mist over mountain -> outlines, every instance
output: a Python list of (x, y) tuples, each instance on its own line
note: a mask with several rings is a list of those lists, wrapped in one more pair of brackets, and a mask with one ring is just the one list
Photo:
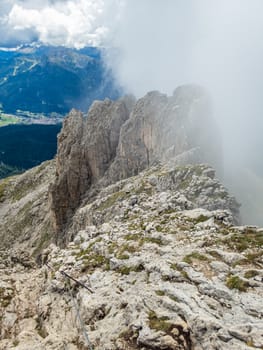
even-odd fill
[(78, 108), (86, 112), (88, 108), (94, 99), (103, 99), (107, 97), (114, 99), (119, 96), (120, 92), (115, 83), (110, 71), (106, 70), (103, 62), (101, 50), (94, 48), (85, 48), (79, 50), (61, 47), (43, 46), (37, 46), (32, 44), (15, 49), (5, 48), (0, 49), (0, 100), (1, 108), (5, 113), (18, 114), (25, 116), (31, 113), (42, 114), (49, 116), (58, 113), (64, 115), (72, 108)]

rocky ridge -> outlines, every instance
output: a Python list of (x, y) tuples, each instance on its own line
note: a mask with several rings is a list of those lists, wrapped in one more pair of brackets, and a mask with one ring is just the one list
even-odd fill
[[(259, 349), (263, 347), (262, 326), (263, 265), (262, 256), (263, 230), (253, 227), (235, 226), (233, 210), (236, 206), (235, 201), (214, 176), (214, 171), (206, 165), (186, 166), (158, 165), (128, 179), (120, 181), (103, 189), (94, 199), (76, 212), (72, 228), (76, 238), (63, 249), (51, 244), (41, 255), (42, 266), (37, 267), (29, 254), (17, 250), (10, 256), (8, 252), (1, 255), (0, 273), (1, 277), (0, 294), (0, 326), (1, 332), (0, 349), (89, 349), (81, 326), (76, 315), (76, 304), (93, 348), (106, 350), (115, 349), (174, 349)], [(87, 285), (93, 293), (66, 278), (64, 272)], [(226, 209), (218, 209), (222, 200)]]

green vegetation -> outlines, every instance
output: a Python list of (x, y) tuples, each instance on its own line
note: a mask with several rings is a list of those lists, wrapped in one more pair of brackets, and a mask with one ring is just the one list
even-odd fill
[(169, 294), (168, 297), (175, 302), (178, 302), (178, 299), (174, 296)]
[(129, 259), (129, 255), (127, 254), (119, 254), (118, 256), (117, 254), (117, 259), (122, 260), (128, 260)]
[(213, 250), (211, 251), (210, 251), (207, 253), (213, 257), (218, 260), (222, 260), (222, 257), (221, 256), (217, 251)]
[(170, 266), (173, 270), (178, 271), (181, 273), (182, 277), (189, 280), (189, 277), (186, 271), (182, 270), (184, 269), (182, 268), (177, 264), (171, 264)]
[(10, 124), (14, 124), (21, 123), (21, 119), (13, 115), (3, 114), (5, 113), (0, 112), (0, 127), (5, 126)]
[(142, 235), (144, 234), (138, 233), (134, 234), (129, 234), (124, 237), (125, 240), (132, 241), (137, 241), (140, 247), (141, 245), (148, 243), (153, 243), (158, 245), (162, 245), (165, 243), (163, 243), (161, 238), (151, 237), (146, 237)]
[(165, 294), (165, 292), (161, 290), (156, 290), (155, 293), (159, 296), (164, 296)]
[(141, 264), (134, 266), (124, 266), (120, 267), (117, 269), (115, 270), (119, 273), (123, 275), (128, 275), (132, 272), (140, 272), (144, 270), (144, 266)]
[(153, 190), (152, 186), (144, 181), (142, 181), (139, 185), (139, 187), (135, 188), (134, 193), (138, 195), (142, 193), (145, 193), (150, 196), (152, 195), (154, 191)]
[(131, 241), (139, 241), (141, 239), (142, 235), (143, 234), (129, 234), (125, 236), (124, 239), (129, 241), (133, 240)]
[(255, 270), (248, 270), (244, 275), (245, 278), (249, 279), (254, 277), (260, 274), (259, 273), (259, 272)]
[(220, 243), (224, 243), (225, 244), (230, 248), (239, 252), (242, 252), (250, 248), (262, 248), (263, 244), (263, 233), (250, 228), (248, 228), (242, 233), (236, 233), (232, 235), (226, 239), (220, 241)]
[(11, 289), (7, 289), (3, 287), (1, 287), (0, 290), (0, 306), (3, 307), (7, 307), (10, 303), (14, 295), (14, 291)]
[(246, 259), (247, 262), (253, 264), (262, 263), (263, 252), (262, 248), (257, 252), (249, 253), (245, 255)]
[(100, 238), (98, 238), (94, 241), (90, 243), (88, 247), (84, 250), (82, 250), (78, 253), (77, 253), (76, 257), (79, 259), (86, 259), (93, 250), (93, 247), (94, 245), (102, 240), (101, 236)]
[(209, 261), (209, 258), (206, 256), (197, 252), (192, 252), (192, 253), (185, 256), (183, 260), (185, 262), (189, 264), (192, 264), (194, 260), (205, 261)]
[(249, 287), (249, 284), (245, 281), (241, 279), (237, 276), (232, 275), (230, 276), (229, 276), (226, 282), (226, 286), (230, 289), (236, 289), (243, 292), (246, 292), (248, 287)]
[(108, 197), (107, 198), (107, 199), (98, 206), (97, 210), (102, 211), (107, 209), (111, 207), (118, 201), (123, 199), (128, 195), (125, 192), (121, 191), (114, 193)]
[(173, 327), (171, 323), (166, 321), (170, 320), (169, 319), (169, 318), (164, 316), (159, 318), (157, 316), (155, 312), (151, 310), (148, 315), (149, 319), (149, 326), (151, 329), (155, 329), (157, 331), (162, 331), (166, 333), (170, 331)]
[(91, 253), (91, 254), (83, 256), (83, 261), (82, 272), (87, 272), (92, 273), (95, 269), (99, 267), (103, 268), (103, 270), (108, 270), (110, 269), (109, 262), (109, 258), (108, 260), (105, 256), (94, 253)]
[(195, 223), (201, 223), (206, 221), (210, 218), (204, 215), (200, 215), (199, 217), (195, 219)]

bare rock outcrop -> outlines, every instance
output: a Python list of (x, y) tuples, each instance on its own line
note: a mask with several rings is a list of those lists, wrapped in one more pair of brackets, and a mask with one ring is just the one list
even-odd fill
[[(63, 128), (58, 138), (58, 145), (56, 175), (55, 181), (50, 187), (50, 200), (54, 226), (56, 232), (63, 232), (66, 226), (68, 220), (73, 214), (80, 203), (83, 196), (92, 184), (96, 183), (98, 179), (102, 177), (116, 155), (116, 149), (118, 144), (120, 128), (129, 115), (131, 100), (127, 98), (114, 102), (107, 99), (102, 102), (96, 101), (90, 109), (86, 119), (80, 111), (72, 110), (68, 117), (64, 121)], [(58, 235), (58, 241), (63, 241), (63, 235)]]
[(221, 155), (220, 142), (215, 122), (212, 117), (211, 103), (207, 94), (203, 89), (198, 86), (182, 86), (175, 90), (173, 96), (169, 97), (156, 91), (149, 93), (137, 102), (128, 120), (121, 129), (120, 140), (116, 158), (108, 173), (108, 178), (110, 182), (129, 177), (136, 174), (158, 161), (165, 161), (173, 159), (180, 163), (189, 164), (206, 162), (218, 168), (222, 167), (221, 160)]
[(102, 187), (137, 174), (157, 162), (172, 161), (179, 165), (192, 164), (208, 162), (220, 169), (221, 163), (220, 142), (218, 136), (218, 131), (212, 116), (210, 99), (205, 91), (198, 86), (182, 86), (175, 90), (173, 96), (169, 97), (158, 92), (151, 92), (136, 102), (133, 98), (127, 97), (114, 102), (107, 99), (103, 102), (95, 101), (85, 119), (80, 112), (72, 111), (66, 119), (61, 133), (58, 139), (57, 172), (56, 179), (50, 190), (51, 207), (54, 220), (54, 224), (59, 240), (64, 239), (63, 232), (74, 212), (92, 186)]

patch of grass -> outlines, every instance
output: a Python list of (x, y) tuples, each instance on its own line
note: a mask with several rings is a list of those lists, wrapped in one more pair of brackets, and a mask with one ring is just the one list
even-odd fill
[(128, 260), (129, 259), (129, 255), (127, 254), (120, 254), (116, 256), (118, 258), (116, 259), (124, 260)]
[(164, 296), (165, 294), (165, 292), (161, 290), (156, 290), (155, 293), (159, 296)]
[(178, 299), (174, 296), (170, 294), (169, 293), (168, 297), (175, 302), (178, 302)]
[(179, 271), (181, 273), (182, 277), (186, 279), (187, 280), (189, 280), (189, 277), (186, 271), (185, 271), (177, 264), (172, 264), (170, 265), (171, 269), (172, 269), (176, 271)]
[(29, 177), (28, 179), (18, 183), (12, 190), (11, 197), (12, 195), (12, 201), (14, 202), (18, 201), (28, 194), (28, 193), (33, 191), (38, 185), (38, 183)]
[(210, 251), (207, 253), (213, 257), (218, 260), (222, 260), (222, 258), (220, 254), (216, 251), (212, 250), (214, 251)]
[(101, 236), (100, 238), (99, 238), (92, 242), (90, 244), (86, 249), (82, 250), (78, 253), (76, 255), (77, 258), (80, 259), (86, 259), (89, 254), (93, 251), (93, 247), (94, 245), (102, 240)]
[(263, 250), (261, 249), (260, 251), (246, 254), (245, 256), (247, 261), (252, 264), (257, 264), (257, 263), (262, 261), (263, 255)]
[(255, 270), (249, 270), (245, 272), (244, 277), (248, 279), (252, 278), (259, 275), (259, 272)]
[(209, 261), (210, 259), (206, 256), (197, 252), (192, 252), (194, 253), (189, 254), (184, 257), (183, 261), (189, 264), (192, 264), (194, 260), (203, 261)]
[(14, 295), (14, 290), (12, 289), (1, 287), (0, 290), (0, 306), (5, 308), (6, 307), (10, 304), (12, 299)]
[(155, 228), (157, 232), (163, 232), (164, 228), (160, 225), (157, 225)]
[(181, 267), (180, 268), (178, 264), (171, 264), (170, 266), (173, 270), (178, 271), (181, 273), (182, 277), (188, 280), (189, 280), (189, 277), (186, 271), (184, 271)]
[(226, 244), (228, 247), (239, 252), (242, 252), (250, 248), (261, 248), (263, 245), (263, 233), (252, 229), (247, 228), (244, 233), (236, 233), (232, 235), (226, 239), (220, 241), (220, 243)]
[(153, 243), (158, 245), (162, 245), (164, 244), (161, 238), (149, 237), (143, 237), (142, 239), (141, 237), (139, 244), (140, 246), (146, 243)]
[(232, 275), (227, 278), (226, 285), (229, 289), (236, 289), (243, 292), (246, 292), (249, 286), (247, 282), (242, 280), (242, 279), (237, 276), (233, 275)]
[(121, 255), (125, 253), (125, 252), (130, 253), (135, 253), (138, 249), (133, 245), (131, 245), (127, 243), (125, 244), (124, 244), (120, 247), (119, 248), (118, 253), (117, 251), (117, 255)]
[(128, 195), (125, 192), (121, 191), (117, 192), (116, 192), (109, 196), (108, 196), (106, 200), (100, 204), (97, 208), (97, 210), (102, 211), (107, 209), (113, 206), (116, 202), (124, 199)]
[(119, 267), (116, 271), (121, 274), (124, 275), (128, 275), (132, 272), (140, 272), (144, 270), (144, 266), (141, 264), (134, 266), (125, 266)]
[(197, 223), (201, 223), (206, 221), (210, 218), (204, 215), (200, 215), (199, 217), (195, 219), (196, 224)]
[(102, 255), (97, 254), (93, 253), (88, 254), (90, 255), (86, 255), (82, 257), (83, 261), (82, 270), (82, 272), (87, 272), (87, 270), (90, 274), (92, 272), (97, 268), (101, 268), (105, 270), (109, 270), (109, 259)]
[(129, 234), (125, 236), (124, 235), (124, 239), (130, 241), (139, 241), (141, 239), (142, 235), (143, 234)]
[(149, 321), (149, 326), (151, 329), (155, 329), (157, 331), (162, 331), (166, 333), (168, 333), (173, 327), (171, 323), (166, 321), (170, 320), (169, 319), (169, 318), (164, 316), (162, 317), (157, 317), (157, 314), (153, 311), (151, 310), (148, 315)]
[(135, 194), (140, 195), (138, 194), (145, 193), (150, 196), (152, 195), (154, 191), (153, 190), (152, 186), (149, 184), (148, 184), (144, 181), (143, 180), (140, 184), (140, 186), (135, 189)]
[(115, 242), (111, 242), (108, 246), (108, 252), (111, 254), (113, 254), (118, 248), (119, 247), (117, 243)]

